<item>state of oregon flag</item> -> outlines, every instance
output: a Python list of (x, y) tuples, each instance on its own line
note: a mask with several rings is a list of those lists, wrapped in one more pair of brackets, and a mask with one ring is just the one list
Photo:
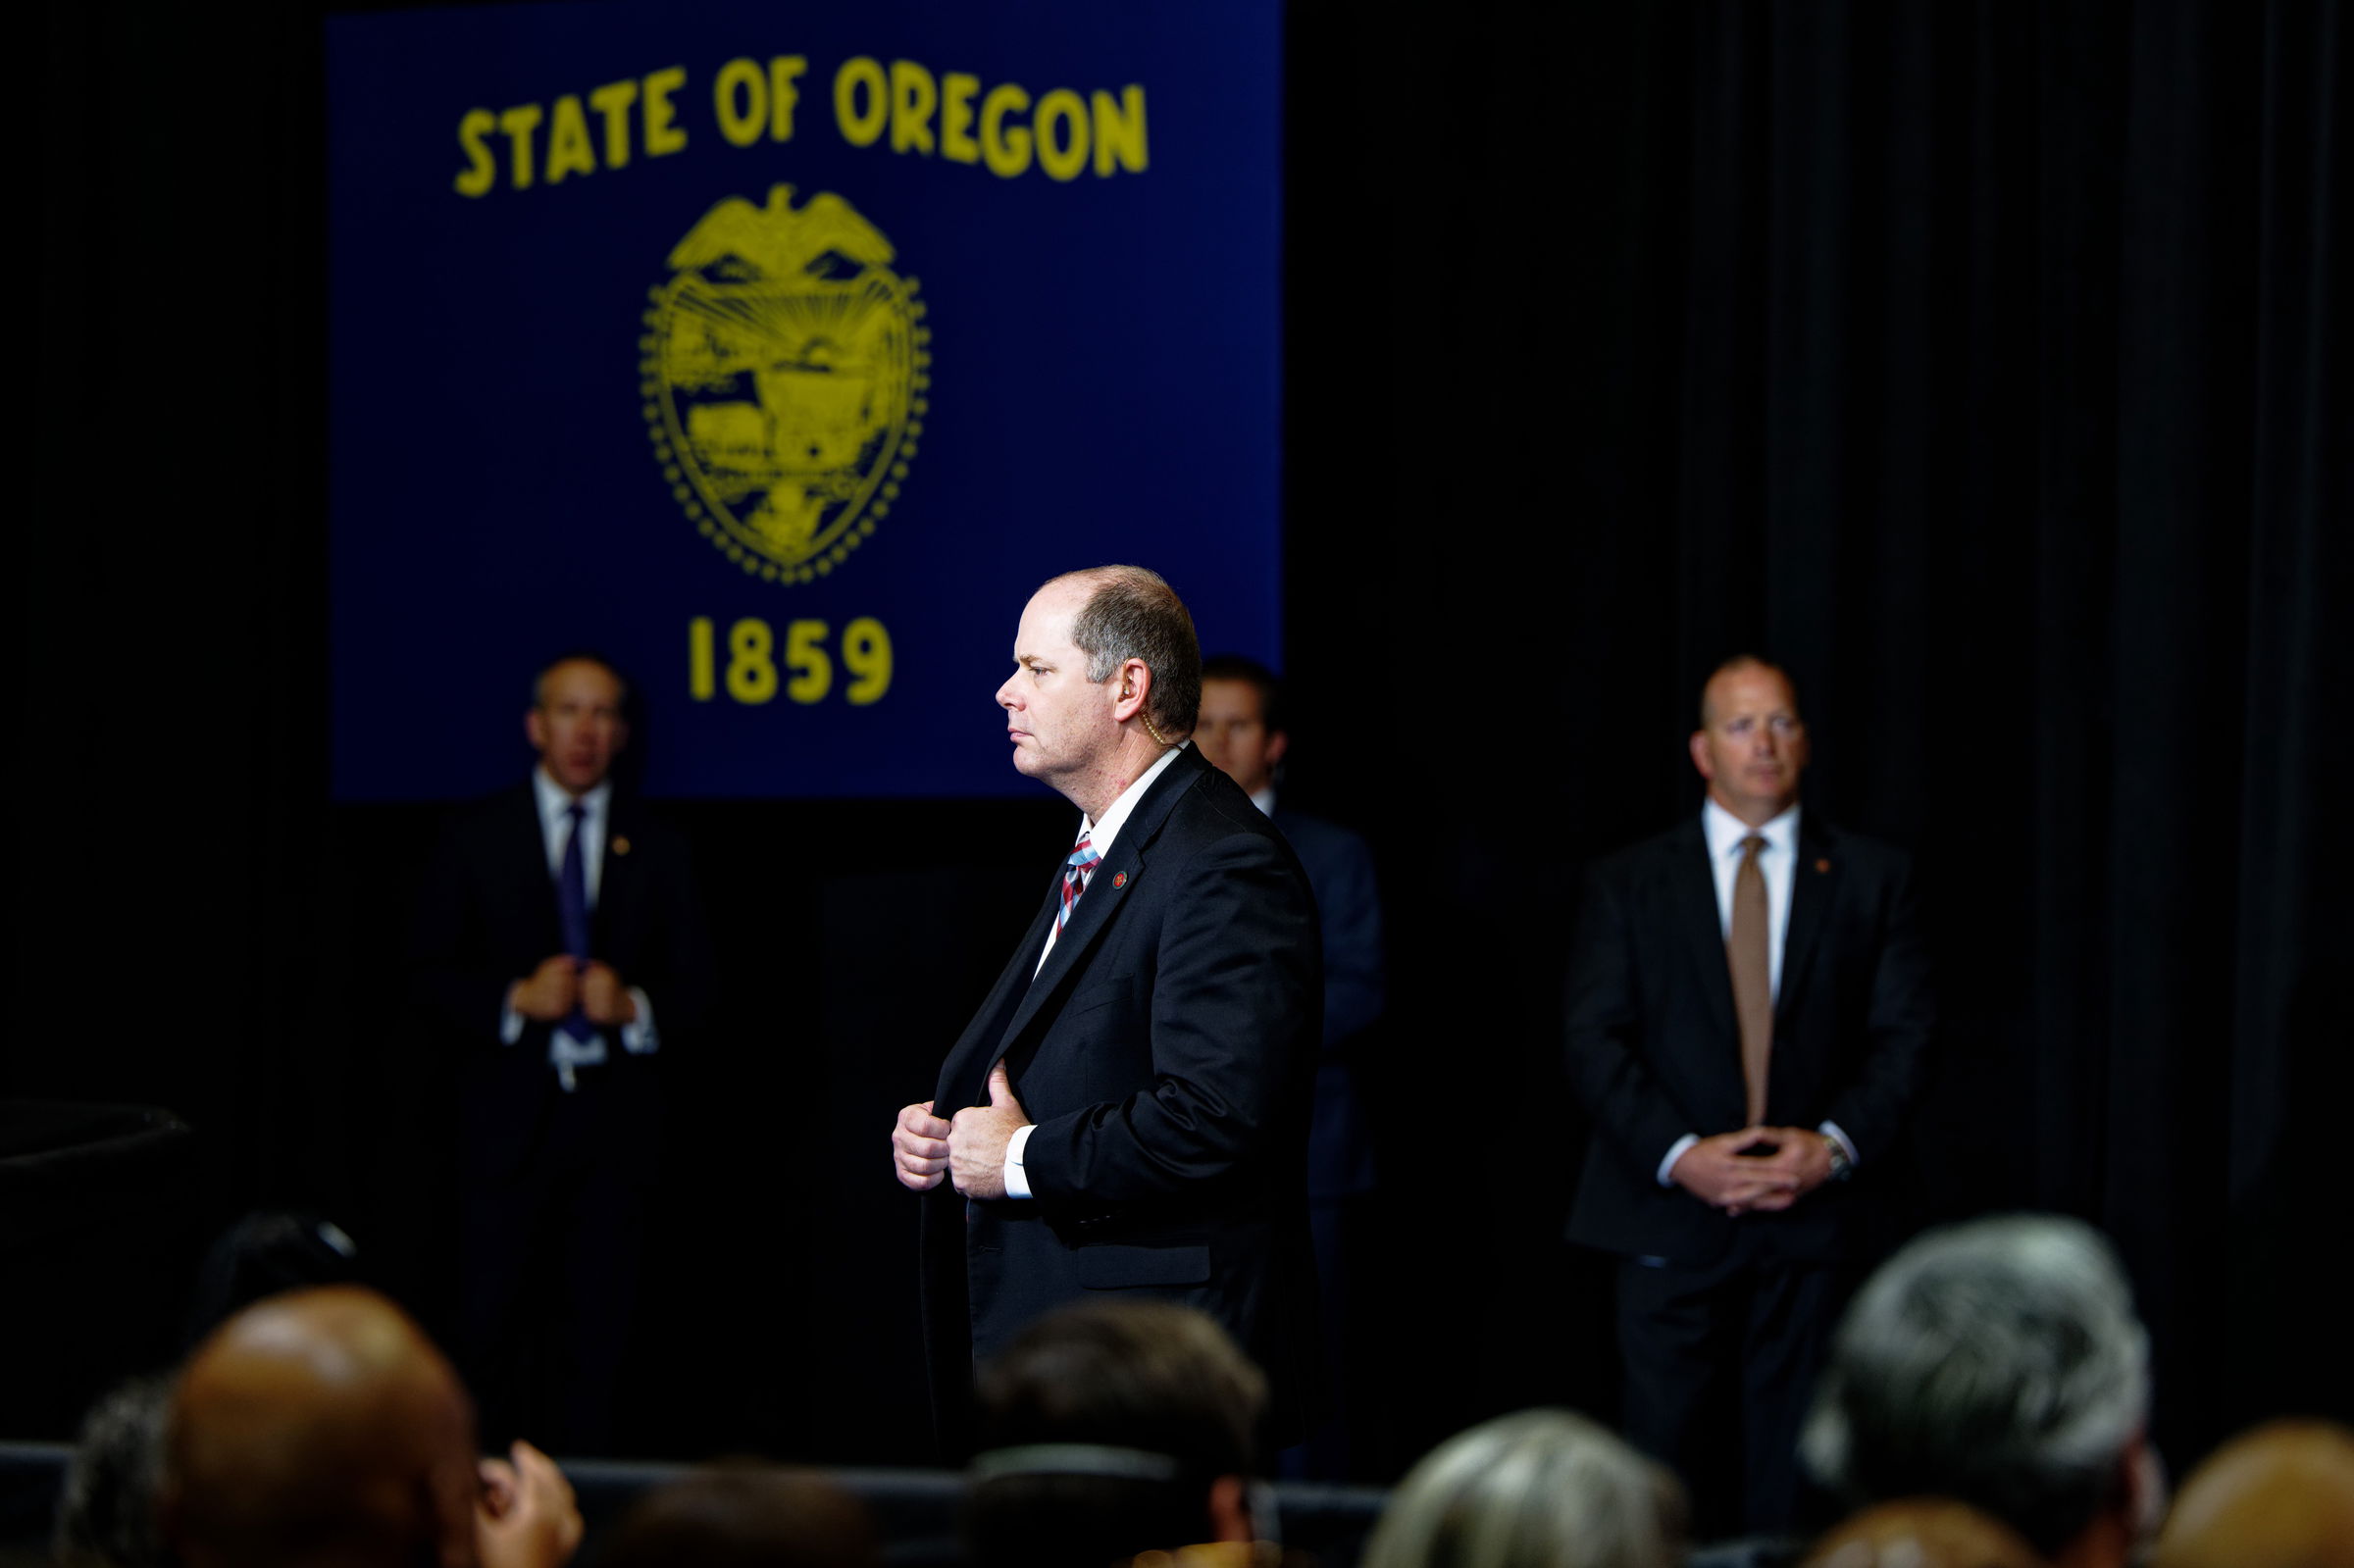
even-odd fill
[(1161, 570), (1193, 607), (1205, 647), (1279, 655), (1279, 19), (1265, 4), (1112, 7), (1062, 1), (951, 7), (543, 4), (344, 15), (326, 23), (330, 110), (333, 762), (338, 799), (411, 799), (472, 794), (510, 777), (530, 673), (559, 651), (595, 648), (632, 677), (647, 724), (644, 786), (671, 796), (817, 797), (1021, 793), (993, 702), (1022, 603), (1040, 580), (1070, 568), (1131, 560)]

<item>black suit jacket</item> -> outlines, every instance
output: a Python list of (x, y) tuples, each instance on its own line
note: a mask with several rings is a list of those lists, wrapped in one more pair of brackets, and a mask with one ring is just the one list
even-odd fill
[(944, 1182), (925, 1201), (925, 1296), (937, 1392), (953, 1442), (971, 1359), (988, 1357), (1039, 1313), (1091, 1292), (1132, 1290), (1196, 1306), (1218, 1318), (1268, 1375), (1280, 1411), (1296, 1414), (1312, 1357), (1313, 1269), (1307, 1241), (1305, 1162), (1310, 1086), (1320, 1038), (1321, 966), (1315, 905), (1295, 853), (1244, 793), (1190, 746), (1176, 756), (1132, 811), (1035, 980), (1031, 971), (1052, 922), (1059, 872), (1020, 947), (944, 1064), (934, 1103), (941, 1116), (987, 1101), (986, 1075), (1000, 1057), (1034, 1130), (1024, 1150), (1033, 1198), (966, 1203)]
[[(551, 1025), (529, 1022), (515, 1044), (500, 1044), (499, 1029), (507, 986), (564, 948), (558, 901), (533, 787), (529, 782), (461, 813), (446, 832), (426, 876), (413, 941), (417, 999), (461, 1060), (463, 1137), (475, 1176), (507, 1174), (528, 1157), (537, 1126), (557, 1087), (546, 1057)], [(716, 989), (684, 837), (618, 789), (611, 802), (590, 935), (591, 953), (648, 995), (664, 1052), (707, 1023)], [(660, 1057), (629, 1055), (612, 1033), (606, 1044), (616, 1099), (644, 1109), (650, 1121), (659, 1107), (653, 1095)]]
[(1804, 812), (1775, 1016), (1766, 1119), (1768, 1125), (1810, 1128), (1831, 1120), (1855, 1142), (1859, 1163), (1853, 1182), (1826, 1184), (1782, 1212), (1728, 1219), (1679, 1188), (1659, 1186), (1656, 1167), (1679, 1137), (1736, 1131), (1746, 1123), (1746, 1098), (1728, 967), (1705, 836), (1698, 817), (1598, 864), (1590, 875), (1569, 975), (1567, 1050), (1572, 1087), (1594, 1120), (1593, 1134), (1568, 1227), (1570, 1239), (1616, 1252), (1702, 1266), (1724, 1255), (1736, 1225), (1763, 1231), (1785, 1257), (1830, 1259), (1877, 1242), (1904, 1161), (1892, 1158), (1922, 1073), (1934, 1015), (1907, 856), (1892, 847), (1839, 830)]
[(1372, 850), (1363, 838), (1347, 828), (1279, 805), (1271, 818), (1302, 862), (1317, 904), (1324, 965), (1323, 1051), (1315, 1085), (1308, 1170), (1310, 1198), (1318, 1204), (1371, 1191), (1375, 1178), (1371, 1135), (1354, 1068), (1368, 1032), (1380, 1020), (1386, 1001), (1382, 916)]

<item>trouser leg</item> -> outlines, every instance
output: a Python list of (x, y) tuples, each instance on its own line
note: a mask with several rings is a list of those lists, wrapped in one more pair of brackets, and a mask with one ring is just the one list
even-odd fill
[(1618, 1327), (1625, 1379), (1623, 1424), (1629, 1442), (1673, 1469), (1684, 1482), (1694, 1508), (1696, 1533), (1703, 1541), (1725, 1534), (1736, 1524), (1739, 1434), (1734, 1361), (1740, 1345), (1724, 1270), (1651, 1266), (1631, 1261), (1620, 1266), (1618, 1281)]
[(1744, 1444), (1743, 1528), (1752, 1534), (1788, 1534), (1799, 1529), (1803, 1479), (1796, 1449), (1839, 1307), (1839, 1271), (1827, 1264), (1765, 1264), (1748, 1271), (1747, 1309), (1741, 1353)]

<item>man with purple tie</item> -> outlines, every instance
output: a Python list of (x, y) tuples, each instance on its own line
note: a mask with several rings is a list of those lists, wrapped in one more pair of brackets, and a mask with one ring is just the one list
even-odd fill
[(660, 1056), (704, 1024), (715, 990), (684, 839), (614, 784), (611, 768), (628, 739), (625, 682), (600, 658), (562, 657), (538, 674), (523, 729), (539, 761), (526, 784), (486, 801), (454, 822), (427, 875), (415, 937), (418, 996), (460, 1061), (460, 1351), (493, 1442), (525, 1429), (576, 1454), (611, 1448), (614, 1389), (627, 1346), (648, 1201), (660, 1166)]

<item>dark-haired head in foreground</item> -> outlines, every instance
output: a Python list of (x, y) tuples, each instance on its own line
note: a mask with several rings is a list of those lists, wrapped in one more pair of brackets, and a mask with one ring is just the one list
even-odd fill
[(976, 1568), (1100, 1568), (1150, 1550), (1253, 1539), (1246, 1481), (1253, 1468), (1253, 1439), (1265, 1401), (1265, 1382), (1213, 1320), (1191, 1309), (1152, 1300), (1079, 1303), (1035, 1321), (978, 1375), (982, 1450), (972, 1466), (964, 1525)]

